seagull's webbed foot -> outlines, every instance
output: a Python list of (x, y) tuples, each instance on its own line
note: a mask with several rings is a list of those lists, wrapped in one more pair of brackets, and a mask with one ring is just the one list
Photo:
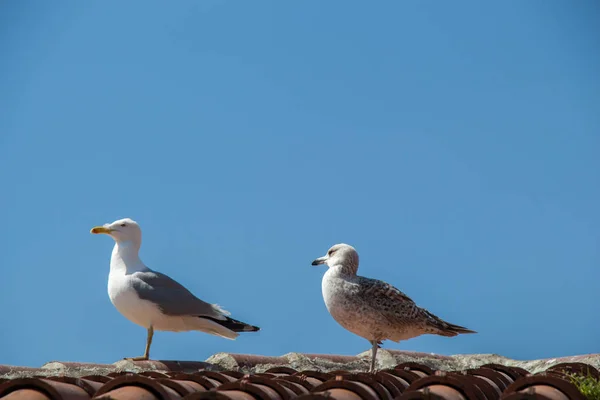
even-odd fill
[(142, 356), (134, 357), (125, 357), (124, 360), (135, 361), (145, 361), (149, 359), (150, 358), (146, 355)]
[(128, 357), (124, 358), (125, 360), (136, 361), (144, 361), (149, 360), (149, 356), (154, 330), (152, 326), (150, 326), (147, 331), (147, 340), (144, 354), (143, 356), (135, 357)]

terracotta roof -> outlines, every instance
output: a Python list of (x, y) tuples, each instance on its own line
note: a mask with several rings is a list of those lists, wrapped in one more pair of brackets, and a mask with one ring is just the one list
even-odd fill
[[(600, 379), (600, 373), (596, 367), (600, 362), (600, 355), (592, 355), (520, 362), (492, 355), (444, 356), (386, 350), (390, 357), (386, 367), (373, 374), (358, 371), (367, 369), (368, 357), (364, 354), (353, 356), (304, 354), (293, 353), (278, 357), (219, 353), (204, 362), (180, 361), (146, 361), (134, 362), (123, 360), (113, 364), (95, 364), (60, 362), (51, 362), (40, 368), (13, 367), (0, 365), (0, 400), (37, 400), (60, 399), (69, 400), (102, 399), (182, 399), (249, 400), (307, 400), (312, 399), (353, 400), (462, 399), (472, 400), (508, 399), (586, 400), (570, 381), (567, 373), (591, 374)], [(530, 366), (529, 370), (515, 364)], [(455, 368), (462, 365), (470, 368)], [(385, 359), (378, 364), (386, 363)]]

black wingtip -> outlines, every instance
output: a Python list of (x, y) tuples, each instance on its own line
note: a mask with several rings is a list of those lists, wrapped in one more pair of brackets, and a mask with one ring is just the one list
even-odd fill
[(259, 327), (250, 325), (246, 323), (234, 319), (229, 317), (225, 317), (225, 320), (221, 320), (211, 317), (203, 316), (199, 318), (203, 318), (208, 319), (221, 325), (235, 332), (250, 332), (259, 331), (260, 329)]

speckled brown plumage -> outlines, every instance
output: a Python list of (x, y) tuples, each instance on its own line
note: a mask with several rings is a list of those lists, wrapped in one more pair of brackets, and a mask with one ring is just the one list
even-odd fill
[(322, 290), (326, 307), (335, 320), (346, 329), (370, 341), (372, 345), (373, 355), (371, 369), (374, 369), (377, 343), (386, 340), (398, 341), (412, 338), (424, 334), (433, 334), (445, 336), (455, 336), (462, 333), (476, 333), (466, 328), (446, 322), (425, 309), (417, 306), (413, 300), (392, 285), (379, 280), (358, 276), (358, 254), (353, 247), (345, 244), (339, 244), (330, 248), (327, 255), (314, 261), (312, 265), (327, 264), (329, 268), (323, 277)]

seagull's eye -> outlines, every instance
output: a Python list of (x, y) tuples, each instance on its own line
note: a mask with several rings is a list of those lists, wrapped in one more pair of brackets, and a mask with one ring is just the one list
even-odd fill
[(122, 223), (120, 226), (122, 227), (126, 227), (127, 226), (126, 223)]
[(328, 253), (329, 257), (330, 256), (336, 251), (334, 250), (330, 250)]

